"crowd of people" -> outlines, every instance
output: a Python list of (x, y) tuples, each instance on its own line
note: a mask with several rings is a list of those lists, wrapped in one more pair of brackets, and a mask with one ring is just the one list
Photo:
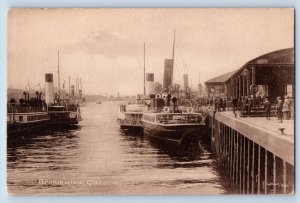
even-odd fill
[(219, 112), (224, 111), (232, 110), (235, 117), (237, 116), (237, 111), (240, 111), (241, 116), (257, 116), (255, 115), (264, 111), (266, 119), (269, 120), (273, 113), (276, 114), (277, 118), (282, 122), (283, 116), (283, 109), (290, 109), (291, 101), (287, 94), (284, 98), (284, 102), (281, 97), (277, 97), (276, 102), (275, 100), (272, 104), (269, 97), (262, 97), (259, 95), (255, 96), (251, 95), (252, 96), (233, 97), (229, 98), (225, 97), (219, 97), (201, 98), (197, 100), (199, 106), (207, 106), (214, 109), (214, 110)]
[(35, 97), (31, 97), (30, 99), (30, 94), (27, 92), (23, 92), (24, 98), (20, 98), (18, 101), (14, 98), (11, 98), (8, 102), (8, 112), (11, 112), (13, 108), (15, 112), (19, 112), (38, 111), (45, 111), (46, 109), (46, 104), (44, 100), (42, 100), (42, 92), (37, 92), (35, 93)]
[[(13, 111), (16, 113), (27, 112), (46, 111), (47, 109), (47, 105), (44, 98), (42, 98), (42, 92), (37, 91), (33, 97), (33, 94), (30, 95), (29, 92), (23, 92), (23, 97), (18, 100), (12, 97), (8, 102), (7, 107), (8, 112), (12, 112)], [(79, 106), (78, 101), (72, 101), (75, 99), (71, 99), (67, 94), (65, 99), (60, 99), (57, 94), (55, 94), (53, 106), (62, 106), (66, 107), (66, 110), (70, 110), (74, 111), (74, 109), (76, 110), (78, 106)]]

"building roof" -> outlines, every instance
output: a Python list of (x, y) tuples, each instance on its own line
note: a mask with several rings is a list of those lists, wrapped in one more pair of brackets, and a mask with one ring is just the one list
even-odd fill
[[(271, 52), (268, 53), (260, 56), (249, 61), (245, 64), (230, 77), (234, 77), (239, 74), (246, 68), (249, 66), (269, 65), (283, 65), (287, 64), (290, 65), (294, 65), (294, 48), (286, 48), (288, 49), (283, 49)], [(276, 67), (274, 66), (269, 66), (272, 67)], [(284, 67), (286, 66), (281, 66)]]
[(248, 62), (247, 64), (294, 64), (294, 48), (286, 48), (288, 49), (283, 49), (271, 52), (268, 53), (260, 56)]
[(247, 66), (258, 65), (262, 65), (279, 64), (277, 65), (284, 64), (294, 64), (294, 48), (286, 48), (288, 49), (283, 49), (271, 52), (260, 56), (249, 61), (240, 68), (231, 72), (225, 74), (209, 80), (205, 82), (205, 84), (216, 83), (225, 83), (232, 77), (234, 77), (242, 72)]
[(235, 74), (238, 70), (233, 70), (235, 71), (232, 71), (223, 75), (217, 77), (209, 80), (205, 82), (205, 84), (214, 83), (225, 83), (230, 77), (231, 79), (231, 76)]

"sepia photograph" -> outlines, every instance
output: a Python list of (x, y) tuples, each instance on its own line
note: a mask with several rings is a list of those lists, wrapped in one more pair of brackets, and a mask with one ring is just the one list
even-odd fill
[(224, 195), (228, 194), (245, 195), (295, 195), (295, 33), (295, 12), (293, 8), (57, 8), (11, 8), (7, 14), (7, 125), (7, 192), (12, 195)]

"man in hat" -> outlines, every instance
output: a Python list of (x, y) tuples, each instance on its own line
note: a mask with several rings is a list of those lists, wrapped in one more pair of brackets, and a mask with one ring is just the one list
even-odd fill
[(227, 106), (227, 102), (225, 97), (222, 98), (223, 102), (223, 111), (226, 111)]
[(277, 117), (279, 121), (280, 119), (280, 123), (282, 123), (282, 118), (283, 114), (282, 116), (283, 103), (281, 97), (277, 97), (277, 101), (278, 101), (276, 108), (277, 112)]
[(236, 117), (236, 110), (238, 102), (237, 98), (236, 97), (232, 97), (231, 101), (232, 103), (232, 107), (234, 116)]
[(269, 100), (267, 96), (265, 99), (264, 106), (265, 106), (266, 118), (266, 119), (270, 120), (271, 105)]

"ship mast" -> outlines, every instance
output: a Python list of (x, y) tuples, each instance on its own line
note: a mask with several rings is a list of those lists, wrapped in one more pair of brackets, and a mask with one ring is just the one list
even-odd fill
[(60, 75), (59, 62), (59, 49), (58, 51), (58, 98), (60, 98)]
[(80, 84), (80, 98), (82, 95), (82, 89), (81, 76), (79, 80)]
[(145, 41), (144, 44), (144, 96), (146, 94), (145, 85)]
[(173, 85), (173, 79), (174, 65), (174, 58), (175, 44), (175, 34), (176, 30), (174, 29), (173, 45), (172, 58), (172, 78), (171, 85)]
[(172, 55), (173, 67), (174, 69), (174, 56), (175, 42), (175, 34), (176, 30), (174, 28), (174, 32), (173, 43), (173, 50)]
[(71, 76), (69, 74), (69, 96), (71, 96)]

